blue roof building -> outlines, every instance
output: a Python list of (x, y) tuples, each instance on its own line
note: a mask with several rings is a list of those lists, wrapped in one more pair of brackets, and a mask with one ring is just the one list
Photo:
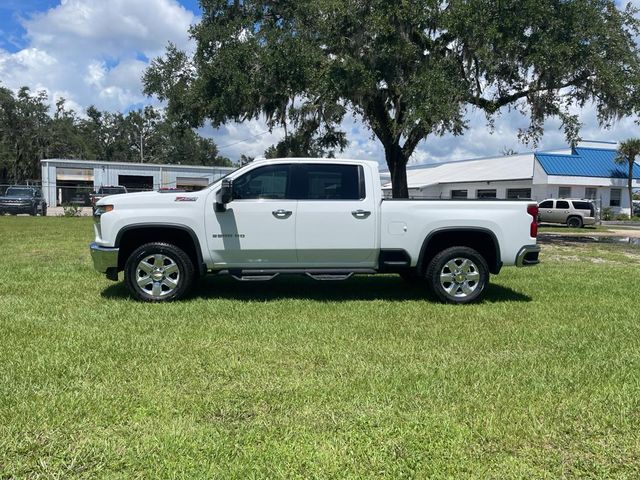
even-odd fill
[[(527, 198), (539, 201), (550, 198), (585, 198), (596, 200), (599, 206), (611, 208), (615, 213), (629, 213), (628, 187), (628, 164), (616, 164), (617, 144), (609, 142), (581, 142), (574, 148), (567, 148), (553, 151), (533, 152), (523, 154), (418, 165), (410, 167), (407, 173), (410, 195), (419, 198)], [(633, 169), (633, 188), (640, 188), (640, 165), (636, 163)], [(390, 183), (383, 185), (386, 195), (390, 195)]]
[[(542, 167), (547, 175), (560, 176), (567, 176), (613, 178), (628, 179), (628, 166), (625, 164), (620, 164), (615, 161), (617, 154), (615, 149), (577, 147), (572, 150), (572, 155), (551, 154), (543, 153), (535, 153), (535, 157)], [(640, 179), (640, 165), (635, 164), (633, 170), (633, 175), (634, 179)]]

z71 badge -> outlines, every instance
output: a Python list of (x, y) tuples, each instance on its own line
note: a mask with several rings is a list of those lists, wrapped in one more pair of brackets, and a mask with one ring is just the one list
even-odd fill
[(175, 198), (176, 203), (177, 202), (193, 202), (197, 201), (197, 197), (179, 196)]

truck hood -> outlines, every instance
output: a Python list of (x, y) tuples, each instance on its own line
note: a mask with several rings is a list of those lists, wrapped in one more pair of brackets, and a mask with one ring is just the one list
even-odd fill
[(206, 193), (206, 189), (198, 192), (177, 192), (173, 191), (161, 192), (155, 191), (110, 195), (106, 197), (99, 199), (96, 206), (107, 205), (113, 205), (116, 207), (160, 207), (164, 205), (172, 205), (176, 202), (184, 201), (189, 202), (194, 202), (201, 201), (201, 197)]

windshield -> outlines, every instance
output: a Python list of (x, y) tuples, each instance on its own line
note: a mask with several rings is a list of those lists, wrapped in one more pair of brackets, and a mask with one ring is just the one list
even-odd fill
[(5, 196), (12, 197), (30, 197), (34, 196), (33, 194), (33, 190), (29, 188), (19, 188), (11, 187), (7, 189)]
[(125, 193), (125, 188), (123, 187), (103, 187), (99, 189), (99, 193), (102, 194), (106, 194), (110, 195), (115, 194)]
[(239, 167), (229, 172), (225, 175), (219, 178), (218, 178), (208, 185), (207, 188), (212, 186), (218, 183), (222, 180), (238, 170), (243, 167)]

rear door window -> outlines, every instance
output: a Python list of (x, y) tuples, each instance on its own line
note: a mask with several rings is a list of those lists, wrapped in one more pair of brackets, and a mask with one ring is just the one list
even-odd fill
[(356, 165), (324, 164), (301, 164), (302, 175), (301, 179), (302, 183), (300, 191), (300, 199), (307, 200), (360, 200), (365, 198), (364, 177), (363, 167)]
[(556, 209), (569, 209), (569, 202), (567, 201), (560, 200), (556, 202)]
[(574, 201), (572, 202), (575, 209), (582, 210), (591, 210), (591, 204), (588, 202), (584, 202)]

